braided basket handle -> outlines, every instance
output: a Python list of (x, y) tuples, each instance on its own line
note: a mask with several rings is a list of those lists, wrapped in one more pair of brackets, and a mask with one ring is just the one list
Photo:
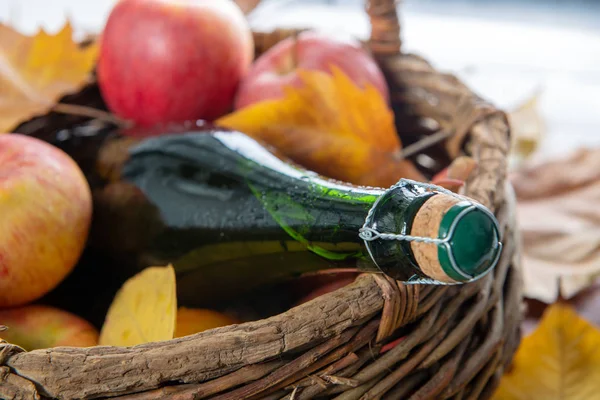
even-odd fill
[(397, 0), (365, 0), (366, 4), (365, 8), (370, 19), (371, 31), (368, 43), (372, 52), (375, 57), (394, 55), (399, 54), (401, 49), (400, 26), (397, 8)]

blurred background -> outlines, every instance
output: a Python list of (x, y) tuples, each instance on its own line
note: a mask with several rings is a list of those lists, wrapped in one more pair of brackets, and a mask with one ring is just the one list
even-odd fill
[[(600, 1), (583, 0), (542, 1), (538, 0), (404, 0), (400, 4), (402, 35), (406, 51), (415, 52), (428, 58), (436, 67), (456, 74), (482, 96), (507, 110), (513, 110), (530, 99), (543, 124), (534, 126), (533, 137), (542, 138), (533, 157), (554, 156), (582, 146), (597, 146), (600, 142)], [(366, 39), (370, 31), (362, 0), (264, 0), (248, 17), (254, 27), (267, 30), (277, 27), (314, 27), (335, 32), (346, 32)], [(40, 26), (54, 32), (69, 18), (80, 35), (99, 32), (115, 0), (80, 1), (76, 0), (0, 0), (0, 21), (10, 24), (27, 33), (34, 33)]]

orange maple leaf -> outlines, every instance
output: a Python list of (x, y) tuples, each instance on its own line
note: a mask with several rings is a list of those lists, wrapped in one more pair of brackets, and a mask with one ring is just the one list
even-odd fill
[(394, 125), (394, 115), (378, 91), (370, 85), (363, 89), (356, 85), (338, 68), (332, 67), (332, 74), (316, 71), (298, 71), (304, 84), (298, 88), (285, 87), (283, 99), (262, 101), (220, 118), (215, 124), (240, 131), (271, 146), (282, 155), (303, 166), (325, 176), (355, 184), (388, 187), (402, 178), (425, 180), (411, 162), (397, 158), (401, 144)]
[(44, 114), (54, 107), (57, 101), (64, 96), (80, 89), (88, 80), (94, 67), (98, 52), (97, 44), (92, 44), (84, 48), (79, 47), (72, 39), (73, 30), (68, 21), (59, 33), (52, 35), (40, 30), (35, 36), (26, 36), (5, 25), (0, 24), (0, 133), (9, 132), (19, 124), (37, 115)]

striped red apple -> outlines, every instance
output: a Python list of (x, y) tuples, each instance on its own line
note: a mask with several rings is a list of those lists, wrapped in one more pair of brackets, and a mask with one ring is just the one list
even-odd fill
[(58, 285), (72, 270), (80, 257), (86, 242), (92, 215), (92, 199), (87, 180), (76, 163), (63, 151), (41, 140), (18, 134), (0, 134), (0, 308), (25, 304), (40, 298)]
[(43, 349), (62, 346), (79, 347), (88, 347), (98, 345), (98, 330), (87, 321), (72, 313), (53, 307), (45, 305), (28, 305), (26, 306), (0, 310), (0, 325), (7, 326), (7, 330), (0, 332), (0, 338), (28, 350)]

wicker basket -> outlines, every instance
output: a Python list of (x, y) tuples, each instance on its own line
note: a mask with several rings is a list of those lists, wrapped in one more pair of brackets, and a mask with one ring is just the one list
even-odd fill
[[(394, 0), (370, 0), (367, 5), (372, 31), (368, 45), (385, 73), (390, 87), (399, 132), (405, 145), (424, 139), (446, 138), (422, 151), (438, 162), (429, 172), (434, 172), (464, 152), (479, 161), (478, 171), (466, 184), (466, 194), (478, 200), (495, 212), (503, 230), (504, 252), (495, 271), (478, 282), (456, 287), (406, 286), (379, 275), (363, 274), (353, 284), (267, 319), (225, 327), (182, 338), (128, 348), (95, 347), (91, 348), (58, 348), (25, 352), (16, 346), (0, 342), (0, 397), (12, 399), (117, 397), (121, 399), (281, 399), (296, 400), (317, 398), (344, 399), (485, 399), (491, 396), (520, 341), (521, 297), (517, 232), (514, 217), (514, 198), (506, 180), (509, 128), (506, 115), (474, 94), (454, 76), (437, 72), (422, 58), (400, 52), (399, 25)], [(258, 54), (296, 31), (279, 30), (271, 33), (254, 33)], [(21, 130), (32, 131), (43, 125), (38, 121)], [(61, 124), (72, 122), (68, 117), (62, 117)], [(96, 88), (85, 89), (97, 94)]]

